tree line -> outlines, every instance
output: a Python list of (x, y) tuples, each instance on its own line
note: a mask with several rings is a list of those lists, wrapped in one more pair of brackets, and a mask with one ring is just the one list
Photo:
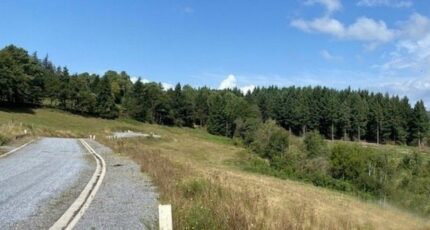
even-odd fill
[(0, 102), (11, 105), (24, 104), (50, 106), (78, 113), (87, 114), (109, 119), (121, 116), (130, 117), (140, 121), (159, 124), (192, 127), (199, 126), (206, 127), (209, 133), (231, 137), (244, 137), (261, 123), (271, 119), (288, 131), (297, 135), (303, 135), (310, 131), (317, 131), (329, 139), (363, 140), (380, 143), (419, 144), (428, 136), (429, 120), (423, 101), (419, 101), (412, 107), (407, 98), (360, 90), (345, 89), (340, 90), (323, 87), (262, 87), (246, 94), (237, 89), (216, 90), (205, 87), (195, 88), (188, 85), (182, 86), (178, 83), (173, 89), (164, 89), (160, 83), (145, 83), (140, 80), (132, 82), (130, 76), (125, 72), (108, 71), (102, 76), (86, 73), (70, 74), (66, 67), (55, 66), (47, 57), (40, 59), (36, 53), (30, 55), (23, 49), (10, 44), (0, 51)]

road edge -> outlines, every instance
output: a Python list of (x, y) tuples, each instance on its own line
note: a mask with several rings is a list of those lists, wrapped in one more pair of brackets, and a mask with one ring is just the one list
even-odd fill
[(90, 205), (103, 181), (104, 177), (106, 173), (106, 165), (104, 159), (98, 154), (95, 151), (84, 139), (78, 139), (90, 154), (91, 153), (95, 159), (97, 164), (96, 169), (93, 175), (88, 183), (78, 197), (60, 218), (49, 228), (50, 230), (71, 229), (77, 224), (79, 220), (84, 214)]
[(2, 158), (6, 157), (19, 150), (34, 142), (37, 139), (33, 139), (28, 142), (8, 152), (0, 155), (0, 158)]

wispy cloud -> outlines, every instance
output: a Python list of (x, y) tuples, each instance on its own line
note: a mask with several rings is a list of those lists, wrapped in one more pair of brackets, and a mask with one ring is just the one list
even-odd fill
[(311, 5), (320, 4), (324, 6), (326, 8), (327, 14), (330, 14), (341, 9), (342, 7), (341, 1), (339, 0), (308, 0), (304, 2), (307, 5)]
[(291, 21), (290, 25), (299, 29), (305, 32), (315, 33), (323, 33), (331, 35), (337, 38), (342, 39), (362, 41), (372, 44), (386, 43), (392, 40), (395, 36), (395, 31), (387, 27), (386, 23), (381, 20), (377, 21), (373, 19), (365, 17), (361, 17), (356, 20), (353, 24), (346, 26), (341, 22), (336, 19), (329, 17), (323, 16), (325, 17), (317, 18), (310, 20), (298, 19)]
[(430, 19), (417, 13), (413, 13), (408, 20), (398, 23), (401, 26), (398, 33), (399, 37), (395, 45), (395, 50), (391, 52), (386, 61), (380, 67), (382, 71), (390, 72), (407, 69), (414, 72), (409, 72), (411, 73), (426, 74), (430, 76)]
[(411, 7), (413, 4), (414, 3), (410, 0), (359, 0), (357, 4), (358, 6), (373, 7), (377, 7), (381, 6), (388, 7), (400, 8), (407, 7)]
[(321, 57), (328, 61), (342, 61), (343, 59), (343, 57), (336, 55), (331, 54), (329, 51), (325, 50), (321, 50), (320, 53)]

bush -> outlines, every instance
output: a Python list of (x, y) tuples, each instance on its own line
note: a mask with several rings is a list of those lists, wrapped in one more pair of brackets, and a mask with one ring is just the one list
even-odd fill
[(9, 141), (10, 143), (10, 138), (1, 134), (0, 135), (0, 146), (7, 144)]
[(369, 153), (368, 150), (356, 145), (338, 144), (333, 147), (332, 153), (330, 158), (331, 172), (332, 176), (337, 179), (350, 180), (354, 180), (358, 179), (361, 173), (367, 171), (367, 166), (366, 162), (369, 157)]
[(234, 133), (234, 137), (242, 139), (244, 144), (248, 147), (254, 140), (256, 130), (261, 126), (261, 122), (259, 119), (255, 118), (248, 118), (246, 119), (236, 119), (235, 124), (236, 128)]
[(269, 120), (260, 126), (254, 135), (254, 141), (252, 144), (252, 148), (254, 152), (255, 152), (264, 158), (272, 159), (277, 156), (281, 156), (285, 154), (288, 148), (289, 144), (289, 139), (288, 132), (282, 128), (277, 125), (273, 120)]
[(326, 156), (328, 155), (329, 151), (328, 147), (323, 137), (317, 132), (311, 132), (307, 133), (304, 139), (304, 143), (308, 154), (308, 157), (313, 158), (315, 157)]

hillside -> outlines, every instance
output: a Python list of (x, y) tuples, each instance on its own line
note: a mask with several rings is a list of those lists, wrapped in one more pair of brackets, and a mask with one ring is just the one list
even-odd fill
[[(251, 229), (272, 229), (283, 227), (294, 229), (322, 228), (339, 229), (351, 228), (368, 229), (425, 229), (430, 227), (430, 221), (393, 207), (387, 204), (383, 206), (369, 201), (363, 201), (346, 194), (295, 181), (281, 179), (245, 171), (241, 167), (233, 163), (247, 158), (249, 153), (243, 148), (235, 145), (231, 139), (211, 135), (200, 129), (193, 129), (152, 125), (129, 120), (106, 120), (75, 115), (60, 111), (47, 109), (36, 109), (16, 110), (0, 109), (0, 127), (2, 136), (19, 135), (25, 128), (33, 135), (84, 137), (94, 133), (98, 140), (116, 150), (118, 154), (130, 156), (142, 165), (142, 170), (152, 176), (154, 182), (159, 188), (162, 202), (172, 203), (174, 208), (174, 220), (176, 227), (183, 228), (191, 226), (205, 228), (212, 226), (239, 226)], [(153, 132), (162, 136), (161, 140), (149, 139), (121, 140), (113, 141), (104, 138), (113, 130), (133, 130), (147, 133)], [(399, 146), (399, 152), (407, 153)]]

